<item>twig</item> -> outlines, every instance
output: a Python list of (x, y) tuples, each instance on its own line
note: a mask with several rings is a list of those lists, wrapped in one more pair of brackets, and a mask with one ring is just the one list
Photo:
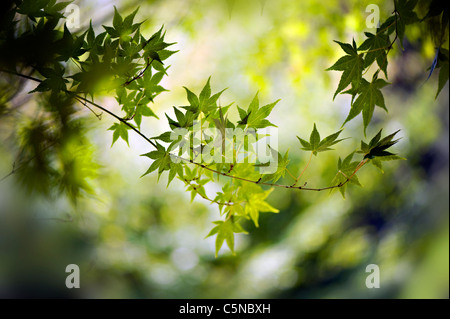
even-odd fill
[(237, 204), (239, 203), (231, 203), (230, 201), (223, 203), (225, 202), (219, 202), (215, 200), (210, 198), (203, 194), (199, 191), (197, 186), (193, 185), (189, 180), (185, 179), (184, 178), (185, 183), (193, 188), (193, 190), (203, 198), (206, 200), (210, 201), (211, 203), (215, 203), (219, 205), (229, 206), (233, 206)]
[(208, 167), (204, 164), (200, 163), (171, 154), (175, 158), (179, 159), (183, 161), (191, 163), (201, 167), (205, 169), (220, 175), (234, 179), (240, 180), (246, 182), (256, 184), (282, 188), (289, 189), (294, 189), (310, 191), (321, 191), (330, 189), (339, 188), (349, 182), (356, 172), (358, 170), (367, 162), (367, 159), (362, 161), (355, 170), (352, 175), (345, 180), (345, 181), (340, 183), (336, 185), (326, 187), (318, 188), (311, 188), (302, 186), (286, 185), (273, 183), (261, 182), (261, 177), (256, 181), (228, 174)]
[(293, 186), (295, 186), (308, 167), (312, 159), (312, 157), (313, 153), (311, 152), (309, 159), (306, 165), (298, 177), (296, 178), (294, 183)]
[(145, 72), (152, 63), (154, 61), (153, 57), (149, 63), (149, 58), (147, 58), (147, 62), (148, 62), (146, 66), (139, 74), (135, 76), (131, 79), (124, 83), (123, 86), (125, 86), (129, 85), (129, 84), (137, 79), (142, 78)]
[[(23, 167), (31, 161), (37, 156), (35, 155), (23, 162), (18, 166), (16, 166), (16, 160), (13, 164), (12, 170), (6, 175), (1, 178), (0, 181), (1, 182), (9, 177), (15, 173), (15, 172)], [(51, 143), (43, 148), (40, 152), (42, 152), (58, 143), (56, 141), (52, 143)]]
[(94, 110), (87, 105), (87, 103), (81, 100), (77, 97), (74, 98), (76, 99), (87, 108), (96, 116), (98, 120), (101, 120), (102, 116), (102, 113), (97, 114)]

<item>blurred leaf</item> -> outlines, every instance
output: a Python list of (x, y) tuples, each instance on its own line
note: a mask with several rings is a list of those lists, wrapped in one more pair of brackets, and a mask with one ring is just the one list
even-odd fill
[(234, 248), (234, 233), (247, 233), (238, 222), (234, 222), (234, 219), (230, 218), (225, 221), (218, 221), (212, 222), (217, 225), (210, 232), (206, 237), (209, 237), (217, 234), (215, 246), (216, 253), (215, 251), (216, 258), (218, 255), (218, 253), (222, 246), (225, 240), (227, 245), (233, 254), (235, 253)]
[(403, 41), (405, 30), (406, 25), (408, 25), (419, 21), (418, 15), (413, 11), (418, 1), (419, 0), (395, 0), (395, 8), (398, 13), (398, 16), (396, 29), (400, 42), (400, 44), (403, 48)]

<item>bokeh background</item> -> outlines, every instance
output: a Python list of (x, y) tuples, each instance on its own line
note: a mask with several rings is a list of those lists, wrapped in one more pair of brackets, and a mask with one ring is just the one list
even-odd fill
[[(449, 116), (448, 83), (436, 100), (437, 73), (426, 79), (436, 50), (428, 28), (415, 25), (408, 28), (403, 51), (396, 44), (390, 54), (388, 72), (391, 85), (384, 90), (388, 114), (377, 108), (367, 136), (372, 136), (382, 127), (386, 133), (401, 129), (401, 139), (394, 150), (408, 160), (385, 163), (384, 174), (370, 164), (358, 173), (363, 188), (350, 187), (345, 201), (338, 192), (305, 192), (275, 189), (267, 200), (280, 210), (279, 214), (261, 214), (259, 229), (249, 223), (243, 225), (250, 233), (236, 236), (236, 256), (224, 247), (216, 259), (214, 255), (214, 238), (205, 238), (219, 214), (217, 207), (200, 198), (191, 202), (181, 183), (175, 181), (166, 189), (166, 174), (158, 183), (156, 174), (140, 178), (151, 163), (139, 155), (150, 151), (150, 146), (130, 131), (130, 147), (120, 140), (111, 148), (112, 133), (107, 130), (114, 121), (104, 115), (100, 121), (81, 105), (72, 114), (83, 127), (85, 142), (64, 151), (80, 160), (79, 178), (88, 183), (83, 192), (75, 194), (76, 200), (47, 185), (46, 177), (39, 173), (39, 167), (24, 167), (0, 182), (0, 297), (160, 298), (449, 298)], [(332, 40), (361, 43), (366, 30), (367, 4), (378, 4), (383, 22), (393, 11), (393, 1), (330, 0), (326, 1), (243, 1), (235, 0), (87, 1), (75, 0), (80, 9), (81, 33), (91, 19), (96, 32), (102, 32), (101, 24), (110, 25), (115, 5), (124, 16), (140, 6), (136, 21), (146, 20), (141, 29), (148, 38), (164, 24), (167, 42), (177, 42), (172, 48), (180, 51), (167, 60), (171, 67), (162, 85), (171, 91), (158, 95), (153, 109), (160, 119), (145, 119), (141, 128), (147, 135), (156, 136), (167, 128), (164, 113), (172, 114), (172, 106), (186, 104), (184, 85), (198, 93), (210, 75), (213, 93), (228, 87), (219, 101), (223, 106), (232, 102), (246, 107), (258, 90), (262, 104), (281, 99), (269, 119), (279, 127), (279, 147), (281, 151), (290, 150), (292, 171), (301, 171), (310, 155), (302, 152), (296, 136), (308, 137), (315, 121), (323, 137), (337, 131), (348, 113), (351, 97), (342, 95), (332, 99), (341, 73), (324, 71), (344, 54)], [(19, 151), (13, 133), (36, 112), (39, 99), (26, 93), (36, 85), (22, 80), (23, 88), (13, 101), (18, 107), (14, 113), (2, 113), (0, 120), (0, 176), (8, 175)], [(362, 119), (358, 117), (347, 124), (342, 136), (356, 137), (338, 145), (337, 150), (315, 157), (304, 176), (309, 185), (327, 186), (335, 175), (338, 156), (345, 156), (358, 146), (363, 136)], [(81, 271), (81, 288), (69, 290), (65, 286), (67, 264), (78, 264)], [(366, 289), (366, 267), (369, 263), (380, 266), (381, 285), (379, 289)], [(100, 104), (119, 112), (113, 97), (103, 97)], [(218, 188), (210, 187), (206, 192), (213, 195)], [(2, 90), (7, 91), (10, 84), (3, 82)]]

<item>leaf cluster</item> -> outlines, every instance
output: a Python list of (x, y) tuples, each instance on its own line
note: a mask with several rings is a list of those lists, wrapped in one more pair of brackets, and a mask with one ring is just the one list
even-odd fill
[[(447, 81), (449, 72), (448, 57), (448, 51), (441, 46), (449, 40), (445, 36), (448, 31), (448, 10), (443, 1), (434, 0), (430, 3), (428, 13), (420, 20), (415, 10), (419, 0), (395, 0), (393, 14), (389, 17), (378, 27), (374, 33), (364, 32), (366, 39), (358, 46), (354, 40), (350, 43), (335, 41), (346, 54), (326, 70), (340, 71), (342, 72), (338, 86), (334, 94), (333, 99), (339, 94), (348, 94), (352, 95), (350, 111), (343, 124), (343, 125), (362, 113), (365, 135), (366, 130), (372, 119), (376, 105), (388, 112), (381, 89), (390, 83), (378, 77), (381, 71), (388, 80), (388, 55), (397, 38), (402, 49), (407, 26), (439, 17), (441, 21), (439, 31), (439, 41), (436, 56), (431, 67), (429, 77), (435, 68), (440, 69), (437, 97)], [(363, 76), (374, 63), (377, 67), (370, 81)]]

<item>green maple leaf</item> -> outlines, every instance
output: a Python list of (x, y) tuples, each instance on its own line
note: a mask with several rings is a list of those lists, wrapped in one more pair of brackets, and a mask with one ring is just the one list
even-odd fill
[(143, 46), (145, 52), (144, 57), (147, 57), (150, 52), (158, 52), (176, 43), (168, 43), (164, 42), (165, 32), (163, 33), (162, 34), (163, 28), (162, 26), (158, 31), (151, 36), (149, 40), (145, 40), (143, 37), (141, 42)]
[(121, 106), (122, 104), (122, 110), (124, 110), (127, 114), (127, 116), (131, 116), (134, 111), (135, 107), (135, 97), (137, 92), (135, 91), (130, 92), (128, 95), (125, 88), (121, 87), (122, 88), (116, 89), (116, 100)]
[(65, 23), (64, 28), (63, 37), (54, 44), (54, 45), (60, 49), (58, 51), (59, 55), (56, 60), (62, 61), (66, 61), (71, 58), (78, 60), (79, 56), (87, 51), (82, 48), (84, 41), (84, 36), (76, 36), (71, 34)]
[(390, 44), (389, 38), (387, 34), (383, 32), (378, 32), (375, 34), (365, 32), (367, 39), (362, 43), (358, 49), (358, 51), (367, 51), (364, 58), (364, 68), (366, 68), (372, 64), (376, 60), (379, 67), (384, 72), (387, 78), (387, 54), (386, 52)]
[[(143, 22), (134, 24), (133, 23), (134, 18), (139, 8), (138, 8), (129, 15), (123, 19), (119, 13), (116, 7), (114, 5), (113, 27), (103, 26), (105, 29), (111, 36), (113, 38), (119, 37), (121, 41), (126, 42), (131, 40), (131, 34), (135, 32), (139, 28), (142, 23)], [(154, 60), (160, 61), (159, 58)]]
[(113, 26), (112, 27), (103, 25), (103, 27), (106, 31), (113, 39), (121, 37), (124, 31), (122, 27), (123, 22), (123, 18), (122, 17), (119, 13), (116, 7), (114, 6)]
[[(228, 181), (222, 188), (222, 192), (217, 192), (215, 197), (214, 200), (219, 203), (218, 206), (219, 206), (219, 210), (221, 214), (224, 207), (223, 203), (236, 202), (236, 198), (234, 193), (235, 189)], [(236, 205), (226, 206), (225, 212), (229, 211), (231, 215), (232, 213), (234, 216), (236, 212), (235, 207), (240, 207), (242, 210), (242, 206), (240, 205), (234, 204)]]
[(209, 237), (217, 234), (215, 245), (215, 256), (217, 257), (220, 250), (223, 245), (224, 241), (226, 241), (227, 245), (234, 255), (234, 233), (243, 233), (247, 234), (247, 233), (233, 216), (225, 221), (218, 221), (212, 222), (217, 225), (212, 229), (206, 237)]
[(390, 35), (395, 32), (396, 28), (397, 20), (397, 16), (395, 15), (388, 17), (381, 25), (379, 28), (380, 31), (385, 32), (386, 32), (387, 35)]
[(117, 141), (119, 137), (126, 141), (126, 142), (129, 147), (128, 136), (128, 130), (131, 128), (125, 124), (121, 122), (119, 123), (115, 123), (107, 130), (111, 130), (114, 131), (113, 134), (113, 139), (111, 147), (112, 146), (113, 146), (116, 141)]
[(22, 14), (26, 14), (32, 21), (36, 22), (36, 17), (43, 17), (43, 16), (59, 18), (64, 18), (64, 16), (61, 12), (66, 6), (73, 1), (66, 2), (62, 2), (56, 3), (56, 0), (51, 1), (49, 0), (25, 0), (18, 3), (18, 8), (17, 12)]
[(417, 14), (413, 11), (419, 0), (395, 0), (395, 8), (398, 14), (396, 30), (400, 41), (400, 45), (401, 45), (403, 49), (403, 40), (405, 32), (405, 26), (419, 21)]
[[(277, 169), (275, 173), (271, 174), (267, 174), (262, 177), (260, 181), (261, 182), (265, 182), (270, 181), (275, 182), (279, 180), (280, 178), (284, 177), (287, 169), (287, 166), (289, 162), (288, 155), (289, 151), (286, 151), (285, 155), (283, 157), (280, 153), (273, 149), (269, 147), (269, 148), (272, 154), (272, 158), (277, 158)], [(258, 166), (260, 167), (265, 166), (269, 166), (270, 162), (261, 164), (256, 164), (253, 166)]]
[(236, 123), (243, 125), (247, 125), (249, 116), (250, 116), (251, 112), (248, 113), (244, 110), (238, 106), (237, 106), (240, 117), (240, 120)]
[(317, 129), (315, 123), (311, 134), (309, 142), (297, 136), (298, 139), (303, 147), (301, 148), (304, 150), (313, 152), (314, 155), (317, 156), (318, 152), (322, 152), (326, 151), (331, 150), (330, 146), (334, 145), (345, 139), (341, 139), (337, 140), (338, 137), (342, 131), (341, 130), (332, 134), (328, 136), (322, 140), (320, 138), (320, 134)]
[(362, 78), (361, 84), (357, 91), (358, 96), (353, 102), (349, 113), (346, 119), (343, 124), (344, 125), (358, 115), (362, 111), (363, 116), (364, 128), (364, 134), (366, 131), (366, 129), (372, 118), (374, 110), (376, 105), (382, 108), (387, 111), (385, 104), (384, 98), (380, 90), (380, 89), (388, 84), (387, 82), (381, 79), (375, 79), (370, 83), (366, 80)]
[(373, 159), (376, 157), (389, 157), (388, 160), (401, 159), (400, 157), (394, 157), (396, 155), (386, 150), (396, 144), (400, 139), (394, 140), (393, 139), (395, 136), (399, 131), (399, 130), (381, 139), (382, 129), (370, 140), (369, 145), (362, 141), (361, 142), (361, 150), (357, 151), (364, 154), (364, 159)]
[(146, 99), (152, 102), (156, 96), (163, 92), (168, 91), (163, 87), (159, 84), (166, 73), (162, 71), (156, 72), (153, 75), (150, 67), (145, 72), (143, 77), (138, 79), (131, 84), (137, 83), (137, 89), (143, 89), (144, 95)]
[(197, 111), (199, 107), (199, 100), (196, 94), (191, 91), (186, 87), (183, 87), (186, 91), (188, 101), (190, 105), (190, 110), (193, 112), (197, 112)]
[(45, 14), (51, 16), (55, 16), (59, 18), (64, 18), (64, 15), (59, 11), (63, 11), (69, 4), (73, 2), (74, 1), (60, 2), (56, 3), (56, 1), (48, 1), (47, 5), (44, 9)]
[(353, 87), (357, 88), (361, 80), (362, 76), (362, 72), (364, 68), (364, 61), (362, 57), (362, 54), (358, 54), (355, 42), (353, 40), (353, 45), (336, 41), (335, 42), (339, 44), (343, 50), (348, 54), (342, 57), (332, 66), (325, 70), (343, 71), (338, 87), (333, 97), (333, 99), (351, 83)]
[(170, 167), (169, 171), (167, 187), (169, 186), (171, 182), (175, 177), (177, 175), (181, 178), (183, 178), (183, 165), (180, 163), (178, 163), (170, 162), (169, 167)]
[(373, 158), (370, 162), (376, 167), (383, 173), (384, 173), (382, 162), (396, 160), (405, 160), (407, 159), (397, 155), (387, 155), (385, 156)]
[[(251, 218), (254, 223), (256, 227), (260, 227), (258, 222), (259, 218), (259, 212), (268, 212), (277, 213), (280, 211), (273, 207), (265, 201), (268, 196), (274, 189), (270, 189), (266, 191), (260, 192), (256, 192), (252, 191), (248, 187), (245, 192), (245, 196), (247, 200), (244, 211), (247, 216)], [(257, 189), (260, 190), (260, 188)]]
[(199, 96), (198, 96), (188, 89), (189, 88), (184, 87), (186, 91), (188, 100), (190, 104), (190, 106), (184, 108), (189, 111), (193, 113), (197, 113), (202, 112), (206, 115), (213, 111), (217, 109), (217, 101), (222, 93), (226, 90), (225, 89), (211, 96), (210, 77), (209, 77)]
[(438, 88), (435, 99), (437, 97), (449, 79), (449, 51), (443, 48), (440, 48), (439, 50), (437, 63), (435, 68), (439, 68)]
[[(149, 168), (141, 177), (142, 177), (158, 169), (158, 181), (163, 171), (172, 169), (171, 168), (172, 163), (173, 164), (171, 160), (170, 153), (166, 151), (164, 147), (158, 143), (156, 143), (157, 149), (157, 150), (147, 153), (141, 155), (141, 156), (145, 156), (150, 158), (154, 160), (154, 161)], [(178, 168), (174, 169), (178, 172)]]
[(172, 142), (171, 136), (172, 132), (170, 131), (166, 131), (168, 132), (165, 132), (156, 137), (152, 137), (152, 139), (157, 139), (162, 141), (168, 143)]
[(160, 118), (155, 114), (151, 108), (146, 105), (148, 103), (142, 101), (137, 104), (134, 116), (134, 118), (133, 118), (139, 129), (142, 119), (143, 116), (148, 117), (154, 117), (158, 119)]
[(209, 179), (201, 179), (195, 178), (195, 183), (189, 183), (187, 188), (188, 189), (186, 190), (191, 192), (191, 202), (193, 201), (197, 194), (200, 194), (202, 198), (207, 198), (206, 192), (204, 188), (204, 185), (210, 181)]
[(123, 19), (119, 13), (116, 7), (114, 6), (113, 26), (116, 30), (120, 30), (122, 26), (123, 20)]
[(238, 109), (241, 119), (238, 123), (240, 124), (247, 125), (252, 128), (258, 129), (259, 128), (264, 128), (270, 126), (277, 127), (265, 118), (270, 115), (271, 112), (274, 107), (280, 100), (274, 102), (261, 107), (259, 105), (258, 93), (257, 92), (249, 106), (247, 112), (242, 109), (238, 107)]
[(176, 128), (176, 127), (180, 128), (184, 128), (188, 129), (193, 127), (193, 122), (196, 118), (196, 114), (190, 112), (182, 113), (183, 112), (178, 109), (179, 108), (173, 107), (177, 121), (174, 120), (170, 118), (167, 114), (168, 113), (165, 114), (171, 128), (172, 129)]
[(361, 149), (357, 153), (364, 154), (364, 159), (369, 159), (373, 165), (380, 169), (383, 172), (382, 162), (386, 161), (399, 160), (405, 160), (405, 158), (399, 156), (386, 150), (396, 144), (400, 139), (393, 140), (394, 136), (399, 132), (399, 130), (381, 139), (382, 129), (371, 139), (371, 140), (368, 144), (361, 140)]
[[(332, 185), (339, 185), (343, 184), (339, 189), (339, 190), (344, 199), (345, 197), (345, 193), (347, 188), (347, 184), (350, 183), (362, 187), (356, 174), (354, 174), (355, 170), (360, 163), (360, 162), (356, 161), (352, 161), (355, 152), (351, 152), (343, 161), (339, 156), (338, 163), (338, 172), (335, 176), (332, 182)], [(346, 184), (347, 178), (350, 178), (348, 182)]]

